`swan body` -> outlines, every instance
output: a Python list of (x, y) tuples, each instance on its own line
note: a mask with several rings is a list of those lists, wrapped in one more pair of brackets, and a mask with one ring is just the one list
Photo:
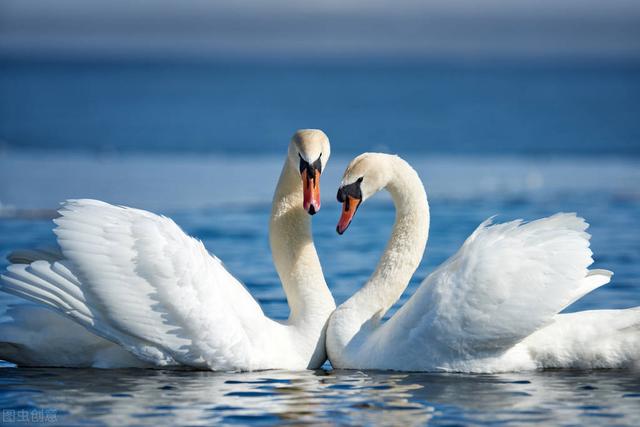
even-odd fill
[(334, 312), (330, 319), (327, 332), (327, 351), (332, 365), (337, 368), (382, 369), (414, 371), (498, 372), (540, 368), (598, 368), (621, 367), (636, 363), (640, 358), (640, 308), (557, 314), (592, 290), (609, 282), (612, 273), (606, 270), (589, 270), (592, 260), (586, 222), (574, 214), (560, 214), (527, 223), (516, 221), (493, 225), (489, 219), (476, 229), (457, 252), (427, 277), (412, 297), (388, 320), (382, 323), (381, 318), (400, 296), (420, 262), (426, 245), (429, 226), (429, 210), (425, 190), (416, 172), (403, 160), (395, 156), (371, 153), (357, 157), (347, 168), (338, 197), (346, 203), (337, 231), (343, 233), (360, 203), (381, 189), (389, 190), (396, 207), (396, 218), (391, 237), (376, 270), (364, 286)]
[[(269, 319), (248, 291), (200, 241), (186, 235), (171, 219), (142, 210), (112, 205), (94, 200), (69, 200), (62, 204), (54, 229), (61, 252), (21, 251), (10, 257), (13, 262), (2, 276), (2, 290), (39, 304), (39, 319), (52, 320), (50, 328), (57, 334), (64, 334), (59, 328), (74, 325), (68, 331), (78, 335), (76, 341), (69, 335), (65, 342), (52, 343), (53, 338), (43, 335), (20, 340), (20, 334), (35, 326), (23, 321), (28, 309), (17, 307), (8, 313), (13, 321), (0, 327), (0, 357), (21, 364), (112, 367), (129, 366), (187, 366), (217, 370), (303, 369), (320, 367), (326, 359), (324, 336), (326, 320), (336, 306), (325, 282), (310, 232), (310, 218), (303, 206), (313, 213), (319, 208), (319, 172), (330, 156), (328, 140), (322, 131), (304, 129), (293, 136), (274, 197), (270, 226), (270, 242), (275, 263), (291, 309), (289, 320), (282, 322)], [(313, 185), (300, 180), (304, 164), (306, 173), (313, 173)], [(66, 347), (64, 353), (45, 355), (47, 347), (55, 353), (59, 347)]]
[(154, 366), (139, 359), (119, 345), (93, 334), (76, 322), (43, 305), (24, 302), (9, 306), (5, 314), (8, 319), (0, 324), (0, 335), (3, 339), (0, 343), (0, 354), (2, 359), (15, 362), (22, 366), (90, 367), (101, 368), (148, 368)]

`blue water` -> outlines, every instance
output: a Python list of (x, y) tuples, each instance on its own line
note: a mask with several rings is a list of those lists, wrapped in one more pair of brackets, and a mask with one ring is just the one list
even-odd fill
[(330, 135), (338, 151), (351, 155), (376, 148), (400, 152), (521, 154), (640, 155), (640, 64), (595, 63), (591, 64), (481, 64), (471, 63), (451, 64), (343, 63), (273, 64), (129, 62), (43, 62), (0, 60), (0, 138), (8, 147), (132, 151), (248, 152), (279, 153), (283, 139), (300, 127), (320, 127)]
[[(416, 168), (428, 190), (432, 216), (431, 232), (425, 258), (399, 304), (403, 304), (432, 269), (450, 256), (481, 221), (497, 213), (496, 221), (539, 218), (560, 211), (576, 211), (590, 222), (595, 266), (615, 271), (613, 281), (567, 309), (623, 308), (640, 305), (640, 120), (640, 80), (636, 67), (531, 67), (443, 66), (294, 66), (115, 64), (4, 63), (0, 71), (0, 185), (0, 269), (10, 249), (54, 244), (51, 220), (58, 201), (73, 197), (92, 197), (169, 214), (188, 233), (200, 238), (250, 290), (270, 317), (285, 319), (289, 311), (270, 257), (267, 236), (269, 203), (290, 133), (297, 127), (323, 127), (331, 137), (334, 155), (322, 177), (323, 209), (313, 218), (314, 236), (327, 279), (338, 304), (354, 292), (372, 271), (393, 224), (393, 207), (384, 195), (367, 202), (344, 237), (334, 233), (340, 209), (334, 199), (339, 177), (351, 155), (365, 150), (384, 149), (402, 153)], [(19, 369), (4, 363), (0, 369), (0, 415), (7, 424), (25, 425), (24, 416), (32, 422), (66, 425), (91, 424), (105, 425), (330, 423), (424, 425), (499, 424), (640, 425), (640, 373), (636, 370), (590, 371), (548, 371), (493, 375), (430, 374), (323, 370), (303, 372), (272, 371), (241, 374), (182, 371), (126, 370)], [(0, 296), (0, 310), (13, 300)]]

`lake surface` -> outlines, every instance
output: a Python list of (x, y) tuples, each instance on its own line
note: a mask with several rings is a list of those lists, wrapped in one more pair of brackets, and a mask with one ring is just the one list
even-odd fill
[(216, 63), (13, 61), (0, 58), (0, 142), (11, 148), (51, 148), (59, 150), (108, 151), (230, 152), (242, 155), (257, 153), (281, 153), (281, 144), (298, 128), (311, 127), (324, 129), (332, 139), (335, 151), (352, 156), (371, 149), (404, 153), (558, 155), (640, 155), (640, 63), (495, 63), (368, 63), (332, 62), (269, 64)]
[(78, 424), (147, 425), (177, 424), (184, 425), (247, 424), (267, 425), (280, 424), (421, 425), (502, 425), (506, 424), (575, 425), (638, 425), (640, 421), (640, 380), (626, 372), (561, 372), (555, 371), (493, 375), (420, 374), (348, 371), (308, 371), (298, 372), (276, 371), (234, 374), (182, 371), (110, 370), (28, 369), (5, 369), (0, 378), (2, 405), (9, 417), (22, 411), (48, 417), (49, 423), (72, 425)]
[[(54, 244), (51, 221), (58, 203), (67, 198), (90, 197), (170, 215), (186, 232), (201, 239), (250, 290), (270, 317), (285, 319), (289, 311), (269, 254), (267, 227), (271, 196), (290, 134), (298, 127), (323, 127), (331, 137), (334, 154), (322, 178), (323, 208), (313, 219), (314, 236), (327, 281), (338, 303), (350, 296), (371, 274), (391, 229), (394, 211), (388, 197), (380, 195), (364, 204), (344, 237), (334, 233), (340, 209), (334, 197), (341, 173), (352, 155), (368, 149), (400, 152), (418, 171), (426, 186), (431, 207), (431, 233), (423, 262), (395, 310), (411, 296), (425, 276), (454, 252), (481, 221), (497, 213), (496, 222), (522, 218), (530, 220), (562, 211), (576, 212), (589, 221), (596, 267), (615, 271), (612, 282), (569, 307), (567, 311), (640, 306), (640, 82), (638, 67), (574, 66), (562, 69), (509, 67), (344, 67), (171, 65), (45, 64), (6, 62), (0, 71), (0, 194), (0, 269), (6, 266), (5, 256), (13, 249)], [(22, 369), (0, 362), (0, 408), (6, 424), (24, 425), (28, 421), (61, 425), (104, 424), (120, 425), (290, 423), (493, 425), (503, 424), (640, 425), (640, 370), (549, 371), (486, 375), (398, 373), (323, 370), (298, 372), (273, 371), (236, 374), (189, 371)], [(16, 298), (0, 294), (0, 314)]]

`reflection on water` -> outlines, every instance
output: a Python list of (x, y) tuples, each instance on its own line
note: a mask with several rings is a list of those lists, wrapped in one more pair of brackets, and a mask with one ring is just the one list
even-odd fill
[(555, 371), (494, 375), (427, 374), (347, 371), (269, 371), (250, 373), (218, 373), (194, 371), (23, 369), (1, 369), (0, 373), (1, 395), (5, 414), (24, 410), (55, 411), (55, 421), (60, 425), (90, 420), (101, 423), (153, 425), (174, 423), (193, 425), (220, 423), (316, 423), (422, 425), (429, 421), (435, 424), (511, 423), (549, 423), (598, 424), (611, 421), (625, 425), (640, 425), (640, 372), (634, 371), (559, 372)]

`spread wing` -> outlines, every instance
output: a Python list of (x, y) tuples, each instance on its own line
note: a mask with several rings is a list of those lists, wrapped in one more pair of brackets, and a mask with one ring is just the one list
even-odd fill
[(465, 242), (458, 252), (427, 277), (412, 298), (387, 322), (376, 331), (372, 341), (385, 344), (386, 349), (400, 349), (403, 353), (397, 357), (415, 361), (428, 355), (430, 359), (450, 368), (451, 362), (497, 356), (540, 328), (550, 323), (556, 314), (587, 293), (608, 282), (612, 273), (605, 270), (587, 270), (593, 261), (589, 244), (588, 223), (574, 214), (558, 214), (551, 217), (525, 223), (518, 221), (495, 225), (488, 220), (481, 224)]
[(252, 353), (251, 330), (259, 329), (268, 320), (257, 303), (242, 284), (227, 271), (219, 259), (209, 254), (201, 242), (188, 236), (170, 219), (141, 210), (117, 206), (93, 200), (69, 200), (62, 206), (55, 231), (64, 258), (35, 261), (29, 264), (12, 264), (2, 278), (3, 290), (43, 303), (64, 313), (99, 335), (123, 345), (139, 357), (160, 365), (180, 363), (219, 370), (232, 369), (252, 369), (259, 355)]

